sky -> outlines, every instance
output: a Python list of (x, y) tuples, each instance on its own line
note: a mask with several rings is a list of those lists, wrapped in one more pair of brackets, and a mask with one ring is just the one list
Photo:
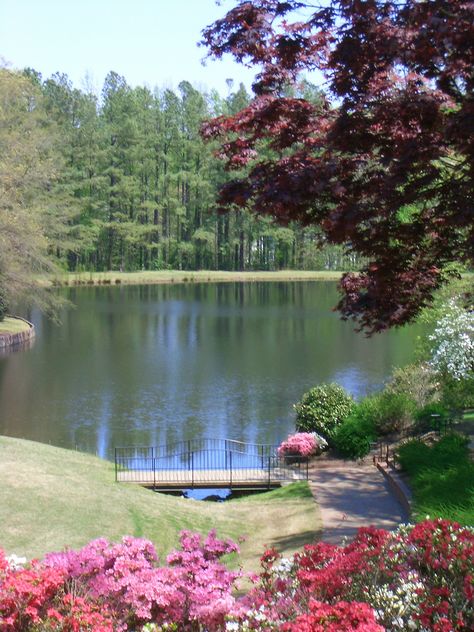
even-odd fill
[(236, 89), (241, 81), (249, 90), (255, 72), (232, 61), (231, 57), (220, 61), (207, 61), (205, 67), (200, 63), (207, 50), (197, 47), (202, 29), (220, 17), (235, 4), (232, 0), (225, 0), (219, 7), (214, 0), (0, 0), (0, 59), (14, 69), (30, 67), (40, 72), (45, 79), (55, 72), (67, 73), (76, 88), (92, 87), (99, 95), (106, 74), (112, 70), (124, 76), (130, 86), (145, 85), (151, 88), (157, 86), (175, 89), (182, 80), (187, 80), (200, 89), (216, 89), (223, 97), (230, 91), (225, 80), (232, 77)]

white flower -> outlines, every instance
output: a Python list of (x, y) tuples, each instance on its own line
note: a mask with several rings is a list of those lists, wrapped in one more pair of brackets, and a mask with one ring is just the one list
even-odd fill
[(18, 556), (15, 554), (11, 554), (5, 558), (11, 570), (17, 570), (23, 568), (24, 566), (27, 562), (27, 558)]
[(281, 558), (278, 563), (278, 564), (273, 567), (273, 570), (276, 574), (285, 575), (289, 574), (293, 570), (294, 562), (293, 558)]
[(460, 380), (470, 377), (474, 372), (474, 312), (464, 309), (459, 303), (459, 299), (452, 299), (446, 304), (445, 314), (437, 323), (435, 328), (429, 339), (433, 344), (431, 352), (432, 356), (430, 363), (436, 371), (447, 372), (453, 379)]

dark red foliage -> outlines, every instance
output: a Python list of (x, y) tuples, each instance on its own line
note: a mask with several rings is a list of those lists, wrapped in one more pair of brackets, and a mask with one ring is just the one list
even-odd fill
[[(233, 116), (217, 118), (204, 126), (203, 135), (221, 139), (220, 155), (230, 170), (246, 168), (246, 175), (222, 187), (219, 201), (223, 210), (236, 205), (275, 217), (282, 224), (292, 221), (320, 225), (324, 239), (362, 254), (369, 262), (359, 276), (345, 275), (339, 285), (344, 293), (338, 307), (344, 317), (354, 318), (369, 334), (412, 320), (446, 278), (444, 268), (453, 261), (471, 265), (474, 261), (474, 2), (452, 0), (380, 2), (375, 0), (331, 0), (318, 9), (312, 2), (256, 0), (238, 3), (225, 17), (203, 31), (203, 41), (215, 58), (231, 52), (239, 61), (262, 68), (254, 85), (256, 97), (248, 107)], [(301, 71), (320, 70), (326, 78), (327, 94), (315, 102), (288, 96), (288, 85), (297, 82)]]

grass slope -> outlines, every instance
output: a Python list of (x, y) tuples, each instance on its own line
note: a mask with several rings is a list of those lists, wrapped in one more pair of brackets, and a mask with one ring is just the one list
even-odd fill
[(115, 541), (127, 534), (152, 540), (161, 558), (177, 544), (179, 532), (184, 528), (205, 533), (214, 527), (220, 537), (245, 538), (241, 546), (240, 562), (246, 570), (257, 570), (259, 558), (266, 546), (274, 546), (284, 554), (289, 554), (304, 544), (315, 540), (322, 532), (319, 512), (306, 484), (295, 484), (281, 490), (226, 503), (209, 503), (173, 497), (114, 482), (114, 468), (112, 464), (92, 456), (24, 440), (0, 437), (0, 482), (3, 500), (0, 504), (1, 546), (8, 552), (37, 558), (49, 551), (80, 547), (92, 539), (103, 536)]
[(409, 484), (413, 491), (414, 509), (414, 514), (417, 520), (421, 520), (428, 516), (432, 518), (442, 518), (455, 521), (468, 526), (474, 525), (474, 463), (469, 455), (468, 440), (460, 435), (454, 433), (446, 435), (431, 447), (419, 440), (412, 440), (401, 446), (398, 451), (398, 460), (403, 470), (409, 475)]

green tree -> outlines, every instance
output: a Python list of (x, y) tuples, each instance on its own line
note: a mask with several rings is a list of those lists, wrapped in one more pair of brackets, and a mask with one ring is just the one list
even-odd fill
[[(58, 182), (61, 166), (57, 128), (47, 117), (41, 92), (35, 79), (3, 68), (0, 72), (0, 291), (2, 298), (2, 313), (19, 299), (39, 305), (43, 309), (51, 311), (59, 305), (55, 295), (40, 287), (34, 275), (55, 270), (52, 249), (54, 242), (51, 231), (52, 225), (57, 236), (63, 217), (58, 215), (58, 207), (52, 200), (51, 192)], [(68, 202), (67, 195), (64, 204)]]
[[(215, 155), (216, 143), (204, 143), (199, 132), (203, 122), (213, 116), (234, 114), (253, 100), (241, 83), (235, 91), (231, 80), (227, 97), (201, 91), (186, 81), (180, 83), (177, 91), (129, 87), (125, 78), (111, 71), (106, 78), (100, 100), (88, 89), (75, 89), (66, 74), (56, 73), (45, 80), (35, 70), (27, 69), (22, 73), (41, 96), (43, 113), (48, 125), (57, 130), (53, 141), (59, 157), (55, 178), (49, 182), (47, 211), (41, 217), (42, 229), (48, 236), (48, 249), (61, 265), (73, 270), (199, 268), (236, 270), (297, 268), (306, 269), (355, 269), (359, 261), (349, 259), (340, 246), (328, 245), (321, 241), (321, 231), (292, 222), (283, 228), (268, 217), (258, 217), (243, 207), (223, 215), (216, 211), (216, 191), (229, 180), (229, 175)], [(320, 97), (319, 91), (307, 81), (288, 91), (316, 102)]]

